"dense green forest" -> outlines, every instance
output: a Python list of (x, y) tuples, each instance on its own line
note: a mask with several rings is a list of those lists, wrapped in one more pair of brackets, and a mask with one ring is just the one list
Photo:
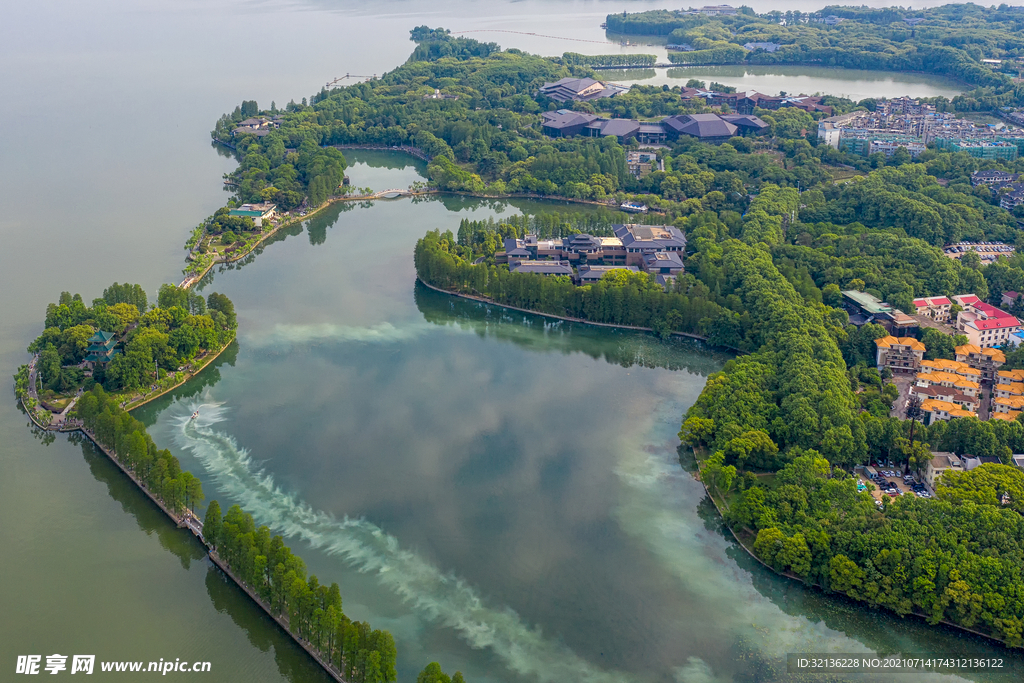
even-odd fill
[[(1024, 15), (1009, 5), (988, 8), (969, 4), (913, 10), (900, 8), (876, 9), (831, 6), (814, 13), (774, 11), (759, 15), (745, 7), (735, 16), (706, 16), (666, 10), (607, 15), (608, 32), (623, 34), (667, 35), (670, 42), (690, 44), (695, 51), (670, 54), (670, 60), (682, 63), (820, 64), (825, 66), (900, 71), (921, 71), (953, 77), (978, 88), (952, 101), (956, 110), (971, 110), (1024, 103), (1024, 90), (1014, 86), (1010, 77), (982, 63), (982, 59), (1012, 60), (1024, 55)], [(782, 46), (774, 52), (745, 50), (742, 45), (751, 42), (773, 42)], [(821, 21), (830, 14), (843, 20), (834, 26)], [(920, 18), (924, 21), (911, 25), (904, 18)]]
[(67, 393), (84, 382), (84, 372), (80, 365), (86, 356), (90, 339), (97, 330), (112, 333), (117, 337), (119, 353), (105, 366), (94, 368), (92, 380), (101, 384), (109, 391), (134, 390), (162, 378), (207, 352), (220, 349), (234, 338), (237, 321), (232, 302), (222, 294), (212, 293), (205, 299), (199, 294), (170, 285), (161, 286), (156, 305), (149, 307), (146, 294), (140, 286), (115, 283), (87, 307), (80, 294), (61, 293), (58, 301), (47, 306), (43, 333), (29, 345), (28, 352), (39, 354), (38, 371), (43, 386), (59, 393)]

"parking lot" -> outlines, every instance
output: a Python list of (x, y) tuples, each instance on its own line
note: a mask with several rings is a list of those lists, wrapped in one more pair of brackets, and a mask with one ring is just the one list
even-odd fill
[[(859, 473), (859, 481), (866, 485), (871, 484), (875, 489), (869, 491), (876, 501), (881, 501), (884, 497), (895, 498), (899, 495), (916, 495), (920, 497), (932, 497), (932, 493), (925, 484), (916, 478), (905, 481), (899, 469), (872, 466), (879, 478), (873, 480), (866, 469)], [(915, 484), (921, 493), (915, 493)]]

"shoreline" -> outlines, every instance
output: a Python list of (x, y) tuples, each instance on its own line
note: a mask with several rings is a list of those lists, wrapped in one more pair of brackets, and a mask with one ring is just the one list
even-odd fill
[[(902, 618), (909, 615), (925, 620), (925, 625), (930, 627), (935, 625), (928, 623), (926, 615), (916, 611), (912, 611), (902, 615), (879, 605), (872, 605), (863, 601), (857, 600), (840, 591), (828, 591), (818, 583), (808, 583), (799, 576), (788, 572), (780, 572), (761, 560), (741, 539), (734, 529), (726, 522), (725, 517), (719, 504), (704, 481), (702, 476), (697, 476), (707, 495), (714, 505), (723, 525), (730, 533), (737, 543), (749, 556), (766, 569), (777, 575), (800, 583), (810, 588), (816, 589), (822, 594), (828, 596), (837, 595), (851, 601), (862, 609), (878, 609), (883, 610), (887, 613)], [(953, 623), (943, 619), (938, 624), (981, 637), (999, 644), (1008, 650), (1013, 650), (1004, 641), (992, 635)], [(701, 467), (703, 461), (696, 457), (696, 450), (694, 453), (699, 475), (703, 474)]]
[(312, 647), (309, 643), (291, 631), (286, 619), (273, 613), (270, 607), (230, 570), (227, 564), (223, 562), (201, 534), (202, 522), (196, 519), (199, 529), (188, 523), (186, 518), (175, 515), (142, 484), (131, 471), (120, 462), (113, 453), (104, 446), (88, 431), (83, 427), (77, 427), (66, 432), (78, 431), (82, 433), (93, 445), (118, 467), (121, 472), (129, 478), (142, 493), (172, 520), (179, 529), (186, 529), (207, 549), (207, 558), (230, 579), (297, 644), (320, 665), (323, 670), (338, 683), (348, 683), (334, 667), (325, 661)]
[[(451, 291), (428, 284), (417, 275), (416, 280), (426, 287), (437, 292), (507, 309), (568, 322), (606, 328), (640, 331), (654, 333), (653, 328), (609, 323), (605, 323), (541, 312), (500, 303), (485, 297)], [(693, 339), (703, 342), (714, 348), (725, 349), (738, 355), (745, 355), (746, 352), (733, 348), (712, 344), (706, 337), (691, 333), (672, 331), (670, 335)]]
[[(377, 201), (383, 198), (373, 195), (332, 197), (323, 204), (302, 216), (297, 216), (276, 225), (269, 231), (261, 234), (251, 247), (228, 258), (218, 257), (199, 273), (185, 278), (178, 286), (182, 289), (189, 290), (202, 280), (216, 265), (236, 262), (251, 254), (268, 239), (282, 229), (304, 221), (339, 202)], [(400, 196), (388, 200), (406, 197), (417, 197), (433, 195), (446, 195), (498, 200), (507, 199), (526, 199), (562, 202), (596, 206), (618, 211), (618, 204), (553, 195), (544, 195), (532, 193), (518, 193), (494, 195), (489, 194), (430, 189), (410, 191)], [(355, 149), (363, 149), (381, 151), (411, 153), (401, 149), (360, 147)], [(648, 214), (665, 215), (662, 211), (650, 210)]]
[[(651, 328), (597, 322), (545, 313), (499, 303), (484, 297), (449, 291), (429, 284), (417, 276), (417, 281), (433, 291), (490, 305), (548, 318), (600, 327), (652, 332)], [(724, 526), (743, 550), (758, 563), (775, 574), (801, 583), (806, 586), (816, 588), (824, 594), (835, 594), (859, 604), (861, 608), (883, 608), (858, 601), (839, 591), (827, 591), (818, 583), (808, 583), (797, 575), (786, 572), (779, 572), (759, 558), (741, 539), (734, 529), (725, 521), (725, 517), (719, 504), (704, 481), (702, 476), (696, 477), (701, 483), (708, 497), (712, 502)], [(979, 636), (999, 644), (1008, 649), (1011, 648), (1004, 641), (992, 635), (953, 623), (943, 619), (937, 623), (957, 630)], [(672, 335), (695, 339), (710, 344), (706, 337), (689, 333), (672, 331)], [(915, 611), (908, 614), (925, 620), (927, 625), (927, 616)], [(699, 475), (704, 471), (701, 469), (702, 461), (695, 457)], [(887, 609), (885, 611), (901, 617), (905, 616)], [(738, 354), (745, 353), (735, 349), (728, 349)]]

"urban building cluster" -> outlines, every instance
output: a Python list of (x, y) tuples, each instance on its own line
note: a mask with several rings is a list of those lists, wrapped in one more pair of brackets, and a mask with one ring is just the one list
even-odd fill
[(509, 238), (504, 241), (504, 250), (495, 254), (495, 262), (508, 264), (510, 272), (570, 276), (579, 285), (591, 284), (600, 280), (607, 272), (618, 269), (653, 274), (660, 285), (667, 286), (684, 270), (683, 260), (686, 244), (686, 237), (675, 226), (659, 225), (620, 224), (613, 226), (613, 237), (597, 237), (586, 234), (578, 234), (567, 237), (541, 240), (535, 235), (527, 235), (523, 238)]
[(644, 145), (659, 144), (685, 136), (695, 137), (705, 142), (718, 143), (723, 142), (746, 131), (761, 132), (768, 128), (768, 124), (756, 116), (737, 114), (724, 115), (708, 114), (677, 115), (666, 117), (657, 122), (645, 122), (628, 119), (606, 118), (593, 114), (562, 109), (555, 111), (542, 113), (542, 132), (551, 137), (569, 137), (580, 135), (595, 137), (616, 136), (623, 144), (631, 138)]
[[(876, 367), (881, 371), (886, 369), (894, 375), (913, 375), (909, 396), (920, 402), (920, 409), (926, 423), (960, 417), (977, 417), (985, 412), (982, 403), (987, 399), (987, 419), (1013, 420), (1024, 411), (1024, 370), (1000, 370), (1006, 359), (1003, 349), (1021, 343), (1021, 323), (1016, 317), (997, 307), (983, 302), (973, 294), (950, 297), (923, 297), (914, 300), (914, 316), (908, 315), (867, 293), (849, 290), (843, 292), (844, 304), (853, 324), (860, 326), (870, 322), (882, 325), (889, 334), (876, 340)], [(955, 347), (954, 359), (924, 359), (927, 349), (923, 342), (915, 336), (922, 325), (965, 336), (968, 342)], [(1009, 292), (1001, 301), (1004, 305), (1016, 299), (1016, 292)]]
[(1014, 160), (1024, 147), (1024, 130), (993, 125), (978, 125), (967, 119), (958, 119), (952, 113), (936, 112), (934, 106), (906, 97), (895, 99), (878, 101), (875, 111), (857, 111), (824, 119), (819, 122), (818, 136), (825, 144), (851, 153), (865, 155), (881, 152), (890, 157), (901, 146), (914, 158), (932, 144), (937, 148), (953, 151), (964, 151), (975, 157), (989, 159)]

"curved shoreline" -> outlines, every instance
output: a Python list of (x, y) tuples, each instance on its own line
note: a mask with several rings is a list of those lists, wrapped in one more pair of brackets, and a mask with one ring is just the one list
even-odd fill
[[(825, 595), (839, 595), (862, 608), (880, 609), (902, 618), (908, 615), (925, 620), (927, 626), (935, 626), (927, 621), (928, 617), (920, 612), (912, 611), (904, 615), (879, 605), (872, 605), (856, 599), (840, 591), (826, 590), (820, 583), (808, 583), (799, 576), (788, 572), (776, 570), (758, 557), (741, 539), (734, 529), (726, 522), (725, 517), (719, 504), (704, 481), (702, 475), (695, 478), (702, 484), (708, 497), (715, 507), (724, 527), (729, 530), (736, 542), (748, 555), (765, 568), (777, 575), (796, 581), (804, 585), (818, 590)], [(936, 623), (964, 632), (979, 636), (997, 643), (1008, 649), (1012, 649), (1004, 641), (992, 635), (959, 625), (943, 619)], [(702, 461), (695, 458), (699, 474), (703, 474), (701, 467)]]
[[(539, 316), (570, 322), (600, 327), (640, 331), (653, 332), (653, 328), (594, 322), (581, 319), (540, 312), (500, 303), (483, 297), (451, 291), (428, 284), (417, 275), (417, 281), (433, 291), (490, 305)], [(832, 593), (853, 601), (862, 607), (883, 609), (900, 617), (904, 616), (880, 606), (866, 604), (838, 591), (826, 591), (819, 583), (808, 583), (795, 574), (777, 571), (758, 557), (740, 538), (733, 528), (726, 521), (721, 508), (701, 476), (696, 477), (701, 483), (725, 526), (741, 548), (758, 563), (775, 574), (801, 583), (819, 590), (824, 594)], [(937, 623), (996, 642), (1009, 649), (1008, 645), (1002, 640), (992, 635), (953, 623), (943, 619)], [(673, 331), (671, 335), (695, 339), (710, 344), (706, 337), (694, 334)], [(915, 611), (908, 614), (927, 621), (927, 616)], [(701, 460), (697, 459), (698, 473), (702, 472), (701, 467)], [(746, 353), (735, 349), (728, 349), (739, 354)]]
[[(501, 303), (485, 297), (451, 291), (428, 284), (417, 275), (416, 280), (428, 288), (436, 292), (520, 312), (564, 321), (598, 327), (655, 333), (653, 328), (590, 321), (583, 319), (542, 312)], [(691, 333), (672, 331), (671, 335), (698, 340), (718, 348), (722, 348), (741, 355), (747, 353), (737, 349), (711, 344), (707, 337)]]

